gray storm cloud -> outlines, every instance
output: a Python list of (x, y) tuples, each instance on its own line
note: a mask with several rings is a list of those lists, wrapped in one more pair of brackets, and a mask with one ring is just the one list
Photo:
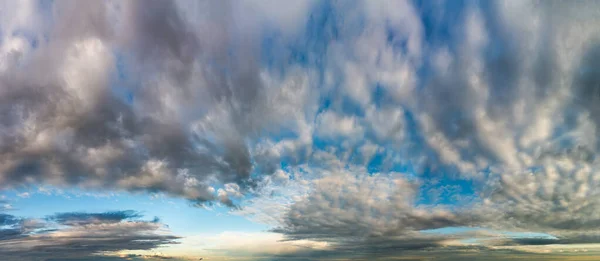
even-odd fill
[[(242, 46), (231, 39), (239, 32), (227, 3), (203, 3), (194, 10), (203, 20), (194, 23), (182, 16), (181, 7), (170, 1), (114, 1), (85, 4), (78, 1), (58, 1), (46, 6), (33, 1), (20, 3), (3, 2), (2, 14), (9, 17), (2, 23), (3, 41), (2, 63), (0, 74), (1, 129), (0, 156), (0, 182), (5, 188), (38, 183), (46, 183), (59, 186), (79, 185), (99, 189), (103, 188), (155, 192), (184, 197), (199, 203), (218, 199), (209, 184), (235, 183), (248, 186), (252, 165), (245, 139), (257, 133), (271, 118), (262, 116), (271, 109), (265, 105), (264, 86), (260, 79), (251, 34)], [(240, 52), (234, 59), (226, 55), (230, 48)]]

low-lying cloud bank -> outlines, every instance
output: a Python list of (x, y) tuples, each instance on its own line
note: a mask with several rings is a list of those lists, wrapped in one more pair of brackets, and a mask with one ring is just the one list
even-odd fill
[(87, 258), (102, 260), (102, 255), (127, 250), (150, 250), (164, 245), (175, 244), (178, 237), (171, 234), (157, 219), (150, 221), (143, 220), (141, 214), (133, 211), (116, 211), (103, 213), (81, 213), (77, 212), (59, 213), (49, 216), (44, 219), (33, 219), (16, 217), (12, 215), (0, 213), (0, 259), (5, 260), (79, 260)]
[[(295, 4), (276, 1), (110, 1), (88, 2), (64, 1), (0, 1), (0, 187), (4, 189), (41, 184), (84, 187), (89, 189), (160, 193), (185, 198), (198, 205), (220, 203), (273, 226), (290, 239), (308, 239), (330, 242), (341, 250), (352, 246), (376, 249), (378, 253), (408, 249), (439, 247), (448, 237), (422, 236), (420, 231), (446, 227), (481, 227), (501, 230), (542, 232), (555, 236), (560, 243), (598, 243), (600, 212), (597, 127), (600, 123), (598, 3), (590, 2), (530, 1), (447, 2), (391, 1), (303, 1)], [(143, 231), (157, 225), (151, 222), (126, 222), (114, 215), (86, 217), (57, 216), (47, 222), (59, 222), (75, 235), (81, 226), (96, 226), (97, 219), (115, 231), (131, 225)], [(1, 232), (9, 240), (30, 228), (9, 216), (2, 218), (11, 228)], [(31, 242), (47, 244), (42, 237)]]

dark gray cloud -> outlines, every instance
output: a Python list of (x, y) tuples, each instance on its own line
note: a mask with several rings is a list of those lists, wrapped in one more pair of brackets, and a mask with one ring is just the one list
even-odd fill
[[(448, 241), (460, 241), (474, 236), (465, 234), (428, 234), (419, 231), (439, 228), (473, 226), (485, 224), (489, 221), (486, 211), (439, 205), (417, 205), (419, 184), (399, 176), (374, 175), (369, 177), (356, 177), (350, 173), (338, 173), (318, 181), (308, 196), (292, 204), (283, 218), (283, 224), (272, 231), (283, 233), (288, 240), (312, 240), (329, 242), (329, 246), (326, 251), (316, 251), (314, 255), (333, 256), (359, 260), (370, 257), (375, 258), (390, 257), (400, 255), (404, 256), (406, 252), (435, 251), (441, 248), (455, 247), (460, 248), (460, 244), (449, 246)], [(466, 250), (474, 248), (465, 246)]]
[(140, 219), (141, 215), (133, 211), (116, 211), (101, 213), (58, 213), (48, 217), (46, 221), (33, 219), (15, 217), (7, 214), (1, 215), (6, 224), (0, 230), (0, 257), (4, 260), (46, 260), (50, 259), (77, 260), (88, 258), (93, 259), (93, 255), (124, 250), (149, 250), (167, 244), (175, 244), (178, 238), (163, 228), (163, 224), (153, 221), (145, 221)]
[(318, 181), (308, 197), (292, 205), (290, 209), (286, 214), (283, 227), (274, 231), (285, 233), (291, 239), (324, 239), (345, 240), (349, 238), (373, 238), (382, 237), (387, 238), (415, 236), (413, 231), (448, 227), (476, 225), (479, 217), (447, 209), (442, 206), (436, 207), (427, 206), (415, 207), (418, 185), (401, 177), (377, 176), (357, 178), (345, 173), (341, 173)]
[(45, 218), (50, 221), (56, 222), (63, 225), (85, 225), (99, 223), (116, 223), (120, 222), (124, 220), (135, 219), (142, 217), (140, 213), (131, 210), (119, 211), (99, 213), (70, 212), (66, 213), (59, 213)]
[(0, 224), (2, 224), (4, 226), (9, 226), (18, 223), (19, 219), (13, 216), (8, 214), (0, 213)]
[[(261, 130), (270, 117), (260, 117), (270, 110), (255, 61), (258, 54), (252, 43), (254, 35), (248, 35), (246, 44), (240, 45), (228, 35), (240, 32), (235, 17), (228, 15), (234, 8), (228, 4), (207, 3), (185, 11), (213, 14), (213, 18), (195, 21), (183, 16), (182, 6), (170, 1), (112, 1), (87, 5), (74, 1), (56, 1), (47, 6), (36, 3), (18, 6), (31, 17), (22, 24), (3, 23), (4, 42), (17, 41), (18, 46), (7, 46), (9, 52), (5, 54), (15, 59), (6, 60), (0, 72), (1, 131), (0, 156), (3, 162), (0, 167), (2, 184), (5, 188), (40, 183), (62, 186), (76, 185), (99, 189), (158, 192), (184, 197), (199, 203), (221, 199), (232, 207), (230, 198), (216, 195), (210, 186), (237, 183), (244, 188), (252, 184), (250, 173), (253, 168), (245, 139)], [(28, 31), (27, 38), (14, 34), (18, 30)], [(226, 55), (233, 50), (238, 53), (234, 56)]]
[(181, 258), (164, 256), (153, 255), (149, 255), (127, 254), (129, 255), (117, 256), (101, 256), (91, 257), (67, 258), (54, 258), (44, 259), (44, 261), (103, 261), (119, 261), (128, 260), (139, 261), (143, 260), (156, 261), (164, 260), (181, 261), (189, 261), (194, 259), (185, 258)]
[(21, 236), (22, 236), (22, 230), (19, 225), (20, 221), (22, 220), (12, 215), (1, 213), (0, 214), (0, 223), (4, 229), (0, 229), (0, 240), (4, 240), (13, 238), (17, 238)]

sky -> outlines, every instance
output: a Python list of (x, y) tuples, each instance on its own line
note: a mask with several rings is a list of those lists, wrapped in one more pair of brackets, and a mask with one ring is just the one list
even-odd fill
[(600, 121), (600, 3), (593, 1), (442, 1), (366, 0), (362, 1), (194, 0), (0, 0), (0, 260), (14, 261), (231, 260), (249, 261), (374, 260), (452, 261), (459, 260), (600, 260), (600, 141), (596, 137)]

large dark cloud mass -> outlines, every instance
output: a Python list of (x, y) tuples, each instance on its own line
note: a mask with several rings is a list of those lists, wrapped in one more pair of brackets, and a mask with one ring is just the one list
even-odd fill
[[(45, 185), (103, 190), (158, 193), (184, 198), (198, 205), (221, 203), (241, 214), (269, 224), (288, 239), (325, 241), (341, 252), (387, 253), (452, 246), (473, 235), (431, 235), (422, 231), (452, 227), (478, 227), (500, 231), (541, 232), (554, 237), (513, 240), (486, 235), (485, 248), (525, 245), (599, 243), (600, 211), (597, 128), (600, 124), (600, 29), (597, 3), (589, 1), (300, 1), (296, 2), (259, 0), (229, 1), (0, 1), (0, 189)], [(94, 214), (76, 213), (51, 215), (47, 220), (69, 228), (48, 235), (74, 235), (52, 241), (76, 245), (79, 228), (103, 226), (111, 229), (91, 234), (104, 239), (93, 251), (114, 251), (123, 241), (137, 249), (147, 249), (172, 239), (146, 234), (151, 240), (138, 240), (139, 231), (152, 231), (159, 225), (151, 222), (129, 222), (140, 217), (134, 212), (115, 212)], [(65, 249), (30, 231), (42, 229), (12, 216), (0, 216), (5, 228), (0, 235), (7, 242), (17, 242), (48, 253)], [(134, 234), (113, 240), (109, 234), (122, 229)]]
[[(232, 183), (243, 185), (250, 182), (249, 177), (253, 167), (244, 139), (263, 129), (271, 117), (255, 117), (266, 113), (264, 87), (259, 78), (256, 53), (252, 50), (253, 35), (242, 45), (228, 38), (240, 31), (227, 3), (200, 3), (193, 12), (201, 21), (193, 22), (186, 18), (174, 1), (114, 1), (85, 4), (77, 1), (58, 1), (45, 5), (34, 2), (18, 3), (3, 2), (3, 15), (9, 17), (1, 29), (4, 34), (2, 68), (0, 74), (1, 132), (0, 155), (0, 184), (5, 187), (39, 183), (47, 183), (60, 186), (79, 185), (86, 187), (158, 192), (184, 197), (201, 203), (218, 199), (209, 185)], [(226, 54), (232, 48), (240, 53), (233, 57)], [(18, 9), (21, 13), (12, 14), (11, 9)]]

